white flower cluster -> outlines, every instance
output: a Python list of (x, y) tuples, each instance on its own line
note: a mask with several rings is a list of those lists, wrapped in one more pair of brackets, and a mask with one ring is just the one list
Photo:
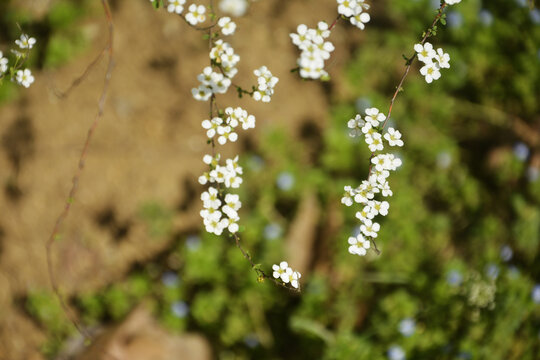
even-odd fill
[(309, 29), (306, 25), (302, 24), (297, 27), (297, 33), (291, 33), (290, 36), (294, 44), (302, 51), (300, 57), (297, 61), (300, 69), (299, 72), (301, 77), (314, 79), (323, 78), (328, 78), (328, 74), (324, 69), (324, 62), (329, 59), (331, 52), (335, 49), (332, 43), (324, 40), (330, 36), (330, 32), (328, 24), (321, 20), (317, 25), (317, 29)]
[(419, 43), (414, 45), (414, 49), (416, 52), (419, 60), (424, 63), (424, 66), (420, 69), (420, 73), (424, 76), (427, 83), (431, 83), (434, 79), (435, 80), (439, 79), (441, 75), (440, 70), (442, 68), (450, 68), (450, 63), (449, 65), (450, 58), (449, 54), (444, 52), (442, 48), (439, 48), (435, 51), (432, 44), (427, 42), (423, 45)]
[(216, 235), (221, 235), (224, 229), (228, 229), (232, 233), (236, 233), (239, 229), (238, 222), (239, 220), (238, 211), (242, 205), (237, 194), (226, 194), (223, 203), (219, 198), (219, 191), (213, 187), (209, 187), (207, 191), (200, 194), (204, 209), (200, 213), (207, 231)]
[(364, 2), (366, 0), (337, 0), (338, 6), (338, 13), (348, 18), (351, 24), (363, 30), (365, 27), (365, 23), (370, 22), (370, 15), (364, 11), (369, 10), (370, 6)]
[(208, 66), (203, 69), (203, 72), (196, 77), (201, 83), (198, 88), (193, 88), (192, 93), (193, 97), (197, 100), (206, 101), (210, 98), (212, 94), (225, 94), (231, 84), (231, 79), (227, 77), (220, 73), (213, 71), (212, 67)]
[(349, 253), (364, 256), (370, 247), (370, 240), (377, 237), (380, 226), (374, 219), (377, 215), (387, 216), (390, 204), (386, 201), (377, 201), (374, 196), (379, 193), (384, 197), (393, 195), (387, 180), (391, 171), (395, 171), (402, 163), (400, 159), (391, 154), (376, 153), (384, 149), (383, 138), (387, 141), (389, 146), (403, 146), (400, 132), (390, 127), (383, 137), (381, 133), (382, 126), (387, 117), (375, 108), (370, 108), (365, 111), (367, 115), (363, 118), (358, 114), (355, 118), (348, 121), (351, 137), (364, 136), (369, 148), (372, 153), (369, 179), (365, 180), (356, 188), (345, 186), (345, 193), (341, 201), (345, 206), (351, 206), (355, 203), (362, 205), (362, 210), (356, 212), (356, 217), (361, 221), (360, 232), (357, 236), (349, 238)]
[(288, 262), (282, 261), (279, 265), (275, 264), (272, 266), (273, 272), (273, 278), (280, 279), (283, 283), (288, 284), (290, 283), (292, 287), (299, 289), (299, 279), (301, 278), (301, 274), (297, 271), (293, 271), (291, 267), (289, 267)]
[(233, 35), (236, 29), (236, 25), (233, 21), (232, 22), (230, 17), (223, 17), (218, 20), (218, 24), (221, 29), (222, 34), (227, 36), (228, 35)]
[(240, 124), (244, 130), (255, 127), (255, 116), (247, 114), (247, 111), (239, 107), (235, 109), (229, 107), (224, 110), (226, 117), (224, 121), (221, 117), (215, 117), (211, 120), (204, 120), (201, 126), (207, 130), (207, 137), (212, 140), (216, 135), (218, 136), (217, 140), (219, 144), (223, 145), (228, 141), (235, 142), (238, 137), (235, 130)]
[(453, 5), (461, 2), (461, 0), (445, 0), (445, 4), (446, 3), (449, 5)]
[(243, 180), (240, 176), (244, 173), (242, 167), (238, 165), (238, 155), (233, 159), (226, 159), (226, 165), (224, 166), (219, 165), (220, 156), (219, 154), (214, 157), (208, 155), (204, 155), (203, 162), (210, 166), (211, 171), (203, 173), (198, 180), (200, 184), (204, 185), (208, 183), (217, 183), (219, 188), (223, 183), (226, 188), (239, 188), (240, 184), (242, 184)]
[[(190, 25), (194, 26), (205, 21), (206, 19), (206, 10), (205, 6), (201, 5), (191, 4), (188, 9), (188, 13), (185, 15), (185, 19)], [(186, 0), (168, 0), (167, 11), (171, 13), (182, 14)], [(154, 0), (149, 0), (152, 2)]]
[(236, 66), (240, 60), (240, 56), (236, 54), (230, 44), (220, 39), (214, 42), (214, 45), (210, 52), (210, 59), (214, 62), (220, 66), (224, 73), (228, 78), (233, 78), (238, 71)]
[[(22, 34), (19, 39), (15, 40), (15, 44), (22, 50), (26, 50), (23, 52), (16, 50), (11, 50), (17, 58), (14, 65), (15, 69), (19, 68), (18, 64), (22, 64), (28, 55), (28, 51), (33, 48), (36, 42), (36, 38), (30, 37), (26, 34)], [(11, 81), (14, 81), (18, 84), (27, 88), (35, 81), (34, 77), (29, 69), (20, 69), (15, 72), (15, 78), (11, 77)], [(7, 57), (5, 57), (1, 50), (0, 52), (0, 81), (5, 75), (9, 69), (9, 61)]]
[(258, 69), (254, 70), (254, 73), (257, 77), (258, 85), (256, 89), (253, 94), (253, 99), (257, 101), (270, 102), (272, 96), (274, 92), (274, 88), (279, 80), (277, 77), (273, 76), (266, 66), (263, 66)]

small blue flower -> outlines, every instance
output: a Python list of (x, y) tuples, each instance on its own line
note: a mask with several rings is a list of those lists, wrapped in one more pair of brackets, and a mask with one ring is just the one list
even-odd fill
[(404, 318), (399, 324), (399, 331), (403, 336), (408, 337), (412, 336), (414, 334), (416, 327), (416, 323), (414, 319), (412, 318)]
[(266, 240), (274, 240), (278, 238), (282, 235), (282, 229), (280, 225), (276, 223), (271, 223), (267, 225), (266, 225), (263, 231), (263, 235)]
[(287, 172), (283, 172), (279, 174), (277, 178), (276, 183), (279, 189), (286, 191), (290, 190), (294, 186), (295, 180), (294, 176), (291, 173)]
[(478, 16), (479, 20), (482, 24), (486, 26), (490, 26), (493, 22), (493, 16), (491, 12), (485, 9), (483, 9), (479, 12)]
[(540, 11), (536, 8), (530, 11), (530, 17), (532, 22), (537, 25), (540, 24)]
[(527, 146), (527, 145), (522, 142), (519, 142), (514, 145), (513, 150), (515, 157), (521, 161), (525, 161), (528, 157), (530, 152), (528, 147)]
[(511, 260), (513, 256), (513, 251), (511, 247), (507, 245), (505, 245), (501, 248), (500, 252), (500, 256), (503, 261), (507, 262)]
[(457, 270), (451, 270), (447, 275), (446, 279), (447, 283), (451, 285), (456, 287), (461, 285), (463, 278), (462, 274)]
[(521, 7), (526, 7), (527, 5), (527, 0), (515, 0), (517, 4)]
[(195, 235), (191, 235), (186, 238), (185, 246), (191, 251), (195, 251), (199, 249), (201, 244), (201, 242), (199, 236)]
[(181, 301), (177, 301), (171, 304), (171, 310), (174, 316), (178, 317), (179, 318), (183, 318), (187, 316), (189, 312), (189, 307), (185, 302)]
[(454, 28), (460, 28), (463, 23), (463, 17), (461, 13), (457, 11), (451, 11), (447, 13), (447, 23), (449, 27)]
[(532, 299), (534, 303), (539, 304), (540, 304), (540, 284), (536, 284), (533, 288), (531, 294)]
[(175, 272), (171, 271), (168, 271), (162, 274), (161, 280), (164, 285), (168, 287), (175, 287), (179, 284), (179, 280), (178, 276)]
[(398, 345), (392, 345), (388, 350), (387, 355), (390, 360), (405, 360), (406, 358), (404, 350)]
[(486, 264), (485, 271), (486, 275), (490, 278), (494, 280), (497, 279), (500, 271), (499, 267), (495, 264), (491, 263), (487, 265)]
[(537, 167), (531, 166), (529, 166), (526, 173), (527, 178), (529, 182), (536, 182), (538, 179), (540, 175), (540, 171)]

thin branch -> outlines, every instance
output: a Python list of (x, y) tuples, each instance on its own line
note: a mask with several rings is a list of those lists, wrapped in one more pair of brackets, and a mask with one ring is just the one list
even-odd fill
[[(46, 252), (48, 273), (54, 294), (56, 295), (64, 312), (80, 334), (87, 340), (91, 340), (92, 336), (83, 328), (74, 312), (73, 313), (60, 293), (59, 285), (54, 273), (52, 261), (52, 248), (55, 242), (59, 237), (61, 227), (68, 215), (75, 198), (77, 192), (79, 180), (83, 171), (87, 155), (90, 142), (99, 122), (103, 115), (105, 103), (109, 87), (114, 65), (113, 50), (113, 38), (114, 30), (110, 8), (107, 0), (101, 0), (108, 25), (108, 40), (106, 48), (108, 55), (108, 64), (104, 83), (98, 105), (98, 111), (90, 127), (78, 162), (78, 166), (73, 178), (71, 189), (65, 203), (64, 208), (56, 220), (54, 227), (46, 243)], [(92, 62), (89, 67), (93, 66)]]

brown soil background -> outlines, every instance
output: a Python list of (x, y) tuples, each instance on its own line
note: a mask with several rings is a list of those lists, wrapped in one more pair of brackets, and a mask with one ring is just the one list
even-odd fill
[[(194, 184), (204, 168), (201, 158), (208, 149), (200, 123), (206, 117), (208, 104), (193, 100), (190, 91), (197, 83), (196, 76), (208, 62), (208, 48), (200, 33), (190, 28), (179, 18), (164, 11), (153, 11), (148, 1), (118, 0), (113, 5), (115, 67), (104, 115), (93, 138), (75, 202), (61, 230), (62, 237), (53, 247), (54, 269), (64, 295), (100, 288), (123, 277), (135, 262), (144, 262), (170, 246), (167, 239), (157, 240), (148, 236), (137, 214), (141, 204), (151, 200), (173, 209), (186, 198), (186, 183)], [(31, 291), (50, 289), (45, 256), (45, 243), (64, 205), (87, 131), (97, 111), (97, 101), (103, 85), (106, 62), (102, 61), (66, 100), (54, 96), (54, 87), (64, 89), (82, 72), (106, 41), (106, 25), (104, 17), (90, 17), (80, 24), (89, 35), (92, 47), (62, 68), (36, 73), (36, 82), (16, 100), (0, 107), (0, 134), (3, 146), (0, 150), (0, 178), (4, 189), (0, 196), (0, 359), (42, 359), (38, 350), (46, 335), (23, 309), (21, 300)], [(349, 49), (355, 48), (364, 35), (343, 24), (333, 31), (331, 40), (337, 48), (327, 66), (333, 78), (327, 89), (319, 83), (302, 81), (291, 71), (299, 54), (287, 35), (301, 22), (313, 27), (319, 20), (333, 21), (336, 11), (335, 1), (260, 0), (251, 4), (247, 15), (236, 20), (238, 26), (236, 35), (226, 39), (241, 57), (239, 72), (234, 82), (248, 87), (256, 81), (252, 70), (265, 64), (280, 80), (271, 104), (257, 103), (248, 98), (238, 99), (232, 89), (228, 95), (218, 97), (219, 106), (242, 106), (257, 117), (257, 128), (251, 135), (254, 140), (270, 126), (280, 126), (297, 137), (300, 124), (309, 121), (324, 129), (331, 97), (348, 98), (346, 83), (339, 73), (349, 57)], [(175, 231), (200, 228), (199, 203), (195, 200), (186, 211), (177, 211), (174, 216)], [(113, 221), (106, 226), (100, 225), (98, 219), (105, 214), (113, 214)], [(128, 232), (119, 240), (116, 229), (123, 226)]]

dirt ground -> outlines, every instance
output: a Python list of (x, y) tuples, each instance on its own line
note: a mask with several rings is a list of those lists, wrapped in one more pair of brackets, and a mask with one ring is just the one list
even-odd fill
[[(207, 148), (204, 132), (200, 124), (207, 114), (207, 103), (196, 102), (189, 91), (197, 84), (196, 76), (208, 62), (208, 47), (201, 34), (188, 27), (181, 19), (163, 11), (153, 11), (147, 1), (119, 0), (113, 6), (115, 66), (104, 115), (93, 138), (76, 199), (53, 250), (54, 269), (62, 292), (67, 295), (81, 291), (97, 289), (123, 277), (135, 262), (143, 262), (169, 246), (168, 239), (149, 238), (137, 214), (142, 203), (154, 201), (175, 209), (186, 198), (186, 183), (194, 183), (204, 168), (201, 159)], [(91, 48), (60, 69), (36, 73), (36, 82), (15, 101), (0, 107), (0, 134), (2, 141), (0, 160), (0, 178), (3, 189), (0, 196), (0, 360), (41, 359), (38, 349), (46, 335), (24, 310), (21, 301), (28, 292), (50, 288), (45, 255), (45, 243), (64, 204), (88, 128), (97, 112), (97, 101), (102, 88), (106, 62), (102, 61), (66, 100), (54, 96), (54, 87), (64, 89), (80, 74), (106, 41), (106, 24), (103, 16), (85, 20), (81, 25), (90, 34)], [(237, 34), (227, 40), (241, 57), (238, 74), (234, 81), (247, 87), (256, 82), (252, 70), (265, 64), (280, 80), (270, 105), (234, 97), (234, 93), (217, 98), (220, 106), (242, 106), (257, 117), (254, 139), (270, 124), (280, 126), (297, 135), (299, 125), (307, 121), (313, 122), (324, 128), (328, 113), (329, 95), (319, 83), (301, 81), (291, 71), (299, 54), (287, 35), (301, 22), (313, 27), (318, 20), (332, 21), (336, 13), (336, 4), (332, 1), (261, 0), (252, 4), (247, 16), (237, 19)], [(363, 38), (360, 31), (351, 38), (346, 26), (340, 26), (333, 33), (331, 39), (336, 47), (329, 69), (333, 79), (331, 87), (346, 96), (347, 89), (339, 73), (349, 56), (348, 49)], [(195, 201), (184, 211), (177, 211), (174, 216), (175, 231), (200, 228), (199, 203)]]

